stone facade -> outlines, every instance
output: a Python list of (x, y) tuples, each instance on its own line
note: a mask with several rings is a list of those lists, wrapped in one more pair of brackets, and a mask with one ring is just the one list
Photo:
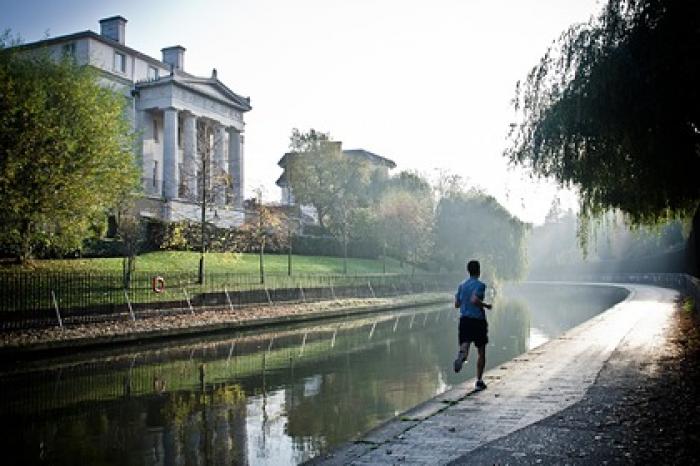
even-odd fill
[(215, 69), (209, 77), (197, 77), (184, 71), (184, 47), (178, 45), (162, 49), (162, 61), (125, 46), (126, 18), (116, 16), (100, 20), (101, 33), (86, 31), (29, 44), (27, 48), (46, 47), (55, 58), (70, 56), (80, 65), (92, 66), (100, 72), (100, 83), (123, 95), (128, 101), (128, 116), (137, 135), (136, 156), (142, 170), (142, 185), (145, 196), (141, 215), (167, 221), (200, 220), (202, 194), (206, 193), (209, 207), (206, 218), (220, 226), (240, 225), (243, 221), (244, 179), (244, 113), (251, 111), (250, 100), (233, 92), (218, 79)]

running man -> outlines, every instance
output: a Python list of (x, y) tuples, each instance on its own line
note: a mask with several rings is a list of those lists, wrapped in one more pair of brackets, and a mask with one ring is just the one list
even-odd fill
[(454, 371), (459, 372), (468, 357), (470, 345), (473, 341), (478, 351), (477, 368), (477, 380), (475, 384), (476, 390), (484, 390), (486, 386), (482, 379), (486, 357), (485, 352), (488, 341), (487, 332), (488, 328), (484, 309), (492, 309), (491, 305), (484, 302), (486, 285), (479, 280), (480, 272), (480, 263), (474, 259), (467, 263), (467, 270), (470, 277), (460, 284), (455, 295), (455, 308), (460, 308), (459, 335), (459, 351), (454, 362)]

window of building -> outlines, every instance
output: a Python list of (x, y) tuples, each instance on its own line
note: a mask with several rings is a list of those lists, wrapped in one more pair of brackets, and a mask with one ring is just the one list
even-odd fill
[(157, 185), (158, 164), (158, 161), (154, 161), (153, 171), (152, 180), (152, 186), (155, 188)]
[(155, 119), (153, 119), (153, 139), (155, 142), (159, 142), (158, 131), (158, 121)]
[(75, 59), (76, 53), (76, 43), (72, 42), (63, 45), (62, 50), (63, 56), (68, 58)]
[(149, 66), (148, 69), (148, 74), (147, 76), (148, 80), (157, 80), (159, 77), (159, 71), (156, 67)]
[(114, 70), (122, 73), (126, 73), (126, 57), (123, 53), (117, 52), (115, 50), (114, 59)]

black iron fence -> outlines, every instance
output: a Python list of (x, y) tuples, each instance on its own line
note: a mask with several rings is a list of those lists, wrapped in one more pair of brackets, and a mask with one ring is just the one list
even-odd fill
[(182, 312), (195, 312), (204, 308), (234, 309), (244, 305), (307, 302), (345, 298), (374, 298), (416, 293), (452, 291), (463, 277), (454, 275), (419, 274), (413, 275), (387, 274), (349, 275), (341, 274), (267, 274), (263, 284), (258, 274), (211, 273), (206, 275), (203, 284), (199, 283), (196, 274), (180, 273), (169, 273), (158, 276), (146, 273), (134, 273), (127, 287), (121, 274), (109, 274), (66, 272), (32, 272), (0, 273), (0, 329), (24, 328), (73, 323), (130, 318), (153, 313)]

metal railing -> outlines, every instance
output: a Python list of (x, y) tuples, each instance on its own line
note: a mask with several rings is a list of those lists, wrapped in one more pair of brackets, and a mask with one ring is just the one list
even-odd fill
[[(683, 273), (601, 273), (599, 274), (577, 274), (561, 275), (551, 280), (556, 281), (571, 281), (594, 282), (617, 283), (634, 283), (647, 284), (676, 289), (693, 299), (696, 311), (700, 304), (700, 279), (691, 275)], [(537, 277), (542, 279), (547, 277)]]
[(238, 307), (255, 304), (297, 303), (348, 298), (375, 298), (427, 292), (451, 292), (462, 278), (458, 275), (444, 275), (424, 274), (417, 275), (381, 274), (348, 275), (342, 274), (266, 274), (264, 283), (260, 283), (260, 276), (256, 274), (216, 273), (207, 274), (203, 284), (198, 283), (196, 273), (165, 273), (158, 277), (148, 273), (134, 273), (127, 287), (120, 273), (105, 274), (69, 272), (32, 272), (0, 272), (0, 329), (26, 328), (57, 325), (60, 320), (66, 324), (129, 318), (153, 313), (194, 312), (203, 309), (234, 309)]

